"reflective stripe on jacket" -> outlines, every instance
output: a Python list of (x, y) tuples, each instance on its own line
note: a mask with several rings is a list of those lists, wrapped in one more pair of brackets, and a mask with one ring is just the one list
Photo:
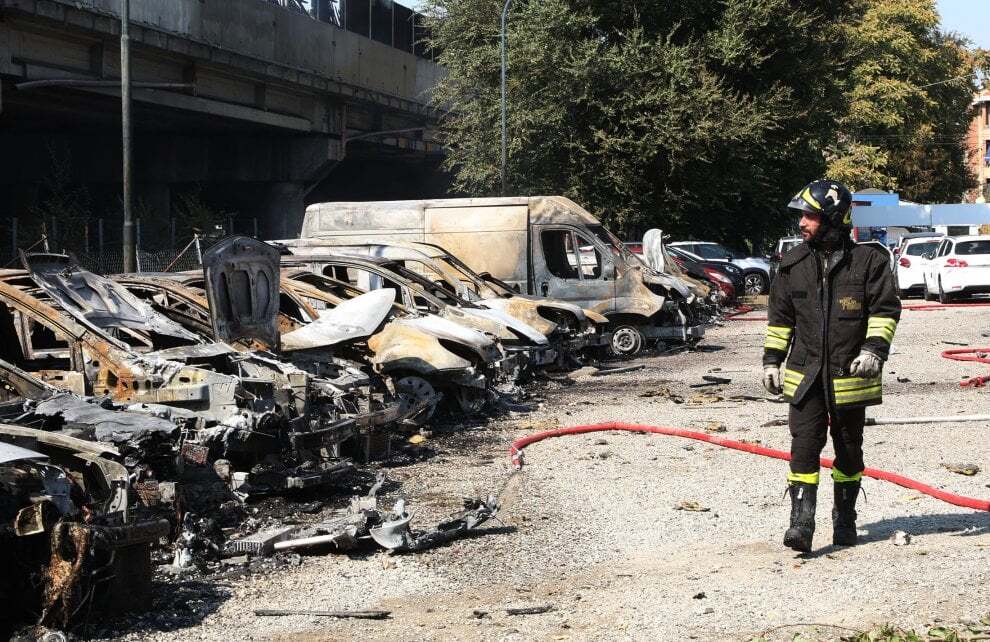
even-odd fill
[(823, 255), (803, 243), (784, 255), (770, 292), (767, 330), (763, 358), (764, 365), (780, 365), (787, 360), (783, 375), (784, 395), (793, 403), (799, 403), (806, 392), (816, 381), (828, 387), (835, 407), (873, 406), (882, 402), (881, 377), (867, 379), (849, 376), (848, 370), (851, 363), (862, 350), (872, 352), (883, 360), (887, 359), (901, 311), (887, 254), (873, 247), (849, 242), (845, 247), (832, 253), (825, 266)]

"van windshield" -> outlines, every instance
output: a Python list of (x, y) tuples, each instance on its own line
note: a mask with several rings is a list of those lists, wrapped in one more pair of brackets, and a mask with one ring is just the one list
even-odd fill
[(587, 227), (596, 237), (610, 249), (615, 256), (620, 256), (628, 260), (635, 259), (640, 259), (633, 253), (613, 234), (601, 225), (591, 225)]

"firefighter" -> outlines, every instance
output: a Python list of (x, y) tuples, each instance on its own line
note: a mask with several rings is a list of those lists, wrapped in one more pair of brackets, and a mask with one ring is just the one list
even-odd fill
[(820, 179), (809, 184), (790, 202), (789, 209), (801, 216), (799, 226), (804, 242), (784, 255), (770, 293), (767, 331), (763, 359), (764, 371), (763, 384), (771, 394), (783, 394), (790, 403), (791, 463), (787, 478), (791, 504), (790, 522), (783, 544), (798, 551), (810, 552), (814, 533), (820, 457), (830, 431), (835, 457), (832, 475), (834, 484), (833, 545), (849, 546), (857, 544), (855, 507), (864, 468), (862, 446), (866, 407), (882, 403), (881, 377), (901, 311), (887, 254), (872, 246), (855, 244), (851, 239), (852, 196), (844, 184)]

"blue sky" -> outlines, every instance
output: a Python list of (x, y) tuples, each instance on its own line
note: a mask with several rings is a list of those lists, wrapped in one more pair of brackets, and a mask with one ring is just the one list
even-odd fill
[(977, 46), (990, 49), (990, 0), (937, 0), (938, 8), (941, 15), (944, 29), (948, 31), (954, 31), (968, 38)]

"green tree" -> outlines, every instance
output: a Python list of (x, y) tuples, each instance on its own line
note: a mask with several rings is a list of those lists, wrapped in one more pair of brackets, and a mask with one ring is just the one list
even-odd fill
[(942, 32), (934, 0), (868, 0), (861, 3), (863, 17), (849, 27), (847, 58), (852, 61), (847, 107), (839, 123), (837, 142), (830, 150), (829, 174), (855, 188), (875, 187), (898, 190), (903, 198), (923, 202), (957, 202), (975, 183), (968, 165), (967, 135), (971, 120), (970, 106), (975, 89), (977, 58), (958, 37)]
[[(668, 0), (660, 3), (629, 0), (515, 0), (510, 17), (508, 108), (509, 185), (511, 194), (557, 193), (567, 195), (627, 235), (658, 225), (677, 234), (759, 242), (794, 223), (782, 206), (803, 184), (828, 172), (856, 187), (898, 188), (907, 199), (954, 202), (972, 185), (964, 142), (976, 67), (988, 68), (986, 52), (967, 51), (964, 41), (940, 31), (933, 0)], [(469, 195), (495, 195), (499, 189), (499, 74), (498, 25), (501, 0), (427, 0), (433, 43), (448, 73), (434, 94), (437, 105), (448, 111), (440, 126), (449, 150), (448, 162), (458, 190)]]
[[(509, 182), (512, 194), (559, 193), (569, 196), (617, 228), (636, 233), (654, 225), (679, 233), (755, 242), (777, 231), (790, 220), (781, 206), (805, 183), (825, 171), (823, 148), (835, 139), (835, 123), (843, 107), (841, 78), (848, 76), (841, 64), (823, 66), (823, 61), (843, 59), (847, 1), (747, 0), (642, 2), (607, 0), (517, 0), (511, 13), (509, 35)], [(499, 83), (498, 18), (502, 3), (489, 0), (431, 0), (429, 7), (434, 44), (448, 73), (436, 91), (436, 102), (450, 111), (442, 124), (457, 188), (473, 196), (499, 192)]]

